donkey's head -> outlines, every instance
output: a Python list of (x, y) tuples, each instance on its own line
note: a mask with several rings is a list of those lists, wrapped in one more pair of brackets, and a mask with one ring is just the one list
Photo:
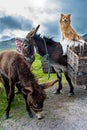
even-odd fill
[[(25, 87), (22, 91), (24, 95), (25, 94), (27, 98), (27, 103), (32, 109), (35, 113), (38, 119), (41, 119), (43, 116), (42, 112), (43, 110), (43, 105), (44, 101), (46, 98), (46, 94), (44, 90), (40, 89), (40, 91), (36, 90), (37, 91), (34, 90), (30, 87), (26, 88)], [(30, 89), (31, 89), (31, 90), (30, 91)], [(30, 114), (30, 116), (31, 116), (31, 115)]]
[[(17, 38), (17, 42), (18, 42), (18, 44), (15, 45), (18, 45), (17, 47), (20, 47), (19, 49), (20, 49), (21, 52), (21, 51), (25, 58), (26, 58), (26, 60), (28, 60), (29, 63), (32, 64), (35, 58), (34, 55), (35, 54), (35, 50), (34, 50), (34, 44), (33, 44), (33, 40), (30, 39), (36, 34), (37, 31), (37, 32), (40, 26), (39, 24), (36, 28), (34, 28), (26, 35), (25, 39), (23, 41), (20, 39)], [(19, 43), (21, 44), (19, 45)], [(19, 42), (18, 42), (19, 39)], [(32, 43), (30, 44), (30, 43)], [(21, 46), (21, 47), (20, 46)]]
[(58, 80), (54, 80), (56, 81), (52, 81), (48, 83), (38, 85), (36, 88), (28, 87), (26, 87), (22, 88), (22, 92), (23, 94), (26, 98), (26, 99), (28, 106), (30, 106), (32, 108), (36, 115), (38, 119), (44, 118), (43, 117), (43, 107), (44, 101), (46, 98), (46, 94), (44, 90), (45, 89), (46, 89), (54, 85)]

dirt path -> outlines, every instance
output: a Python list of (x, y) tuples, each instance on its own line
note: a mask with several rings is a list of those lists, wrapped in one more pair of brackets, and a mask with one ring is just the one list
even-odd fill
[(55, 95), (54, 92), (56, 88), (56, 86), (52, 88), (51, 88), (46, 91), (47, 95), (47, 98), (44, 105), (44, 119), (40, 120), (39, 120), (35, 117), (32, 119), (29, 118), (26, 112), (24, 115), (24, 116), (19, 119), (15, 119), (11, 118), (7, 120), (4, 120), (0, 125), (0, 130), (87, 130), (87, 90), (84, 90), (82, 86), (80, 87), (75, 87), (75, 95), (72, 97), (68, 97), (69, 88), (66, 85), (63, 89), (63, 93), (59, 95)]

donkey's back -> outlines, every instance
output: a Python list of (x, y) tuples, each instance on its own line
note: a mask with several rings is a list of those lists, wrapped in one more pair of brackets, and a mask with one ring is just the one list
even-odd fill
[(26, 61), (25, 60), (23, 56), (17, 52), (15, 51), (11, 51), (8, 50), (1, 52), (0, 57), (0, 73), (2, 73), (6, 75), (7, 78), (11, 72), (12, 74), (12, 71), (16, 72), (18, 71), (15, 71), (15, 69), (20, 68), (21, 62), (21, 61), (25, 61), (23, 62), (21, 63), (24, 63)]

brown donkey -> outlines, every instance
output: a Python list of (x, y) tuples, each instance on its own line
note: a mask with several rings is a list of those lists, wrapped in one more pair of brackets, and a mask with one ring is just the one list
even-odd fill
[(5, 117), (6, 119), (9, 118), (9, 113), (11, 105), (11, 103), (13, 99), (15, 94), (14, 93), (15, 85), (17, 82), (21, 82), (21, 86), (20, 87), (21, 93), (22, 93), (26, 103), (26, 108), (30, 117), (32, 117), (33, 116), (31, 111), (30, 108), (31, 107), (34, 111), (38, 119), (41, 119), (42, 117), (42, 115), (43, 103), (46, 97), (46, 95), (44, 89), (45, 89), (55, 84), (58, 80), (53, 81), (48, 83), (42, 84), (39, 85), (34, 75), (31, 71), (29, 65), (23, 56), (15, 51), (3, 51), (0, 55), (0, 76), (1, 81), (3, 81), (5, 88), (7, 97), (8, 105), (6, 109), (6, 113)]

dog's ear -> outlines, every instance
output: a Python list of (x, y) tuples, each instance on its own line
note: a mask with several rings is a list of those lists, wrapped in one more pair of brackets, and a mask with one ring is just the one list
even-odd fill
[(62, 16), (63, 18), (64, 14), (61, 14), (60, 17), (60, 23), (62, 20)]
[(63, 14), (59, 15), (62, 17), (65, 15)]
[(71, 14), (67, 14), (67, 15), (70, 19)]

